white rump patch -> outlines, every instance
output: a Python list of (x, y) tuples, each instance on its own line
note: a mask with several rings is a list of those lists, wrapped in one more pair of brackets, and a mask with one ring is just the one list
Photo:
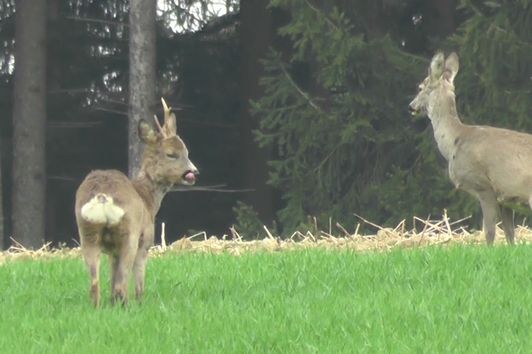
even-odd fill
[(97, 224), (105, 224), (111, 226), (118, 224), (125, 213), (123, 209), (113, 203), (113, 198), (105, 194), (101, 193), (95, 196), (81, 208), (81, 215), (86, 221)]

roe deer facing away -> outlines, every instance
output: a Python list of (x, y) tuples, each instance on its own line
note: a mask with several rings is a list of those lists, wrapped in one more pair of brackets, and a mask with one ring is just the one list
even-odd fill
[(146, 146), (138, 175), (135, 179), (129, 180), (123, 173), (116, 170), (98, 170), (90, 172), (78, 188), (76, 195), (75, 212), (80, 237), (82, 254), (88, 267), (91, 281), (90, 294), (94, 305), (98, 307), (100, 303), (99, 269), (101, 252), (107, 253), (110, 257), (112, 302), (120, 301), (125, 304), (128, 298), (127, 293), (130, 271), (134, 273), (136, 298), (141, 299), (144, 289), (145, 268), (149, 249), (154, 240), (154, 221), (164, 195), (176, 185), (191, 185), (195, 183), (198, 170), (188, 158), (188, 151), (184, 143), (176, 133), (176, 117), (162, 98), (164, 110), (164, 125), (160, 125), (156, 117), (157, 132), (146, 121), (140, 121), (138, 129), (140, 138)]
[(426, 114), (430, 118), (438, 148), (441, 153), (448, 162), (448, 169), (450, 177), (455, 186), (468, 192), (479, 199), (483, 215), (483, 226), (488, 246), (494, 243), (496, 223), (501, 213), (502, 224), (506, 239), (509, 244), (514, 244), (514, 224), (512, 210), (498, 203), (505, 201), (527, 202), (532, 208), (532, 135), (488, 126), (465, 125), (461, 122), (457, 113), (453, 81), (459, 69), (458, 57), (454, 52), (445, 59), (444, 54), (440, 52), (433, 57), (429, 66), (428, 75), (419, 86), (419, 92), (409, 106), (412, 114)]

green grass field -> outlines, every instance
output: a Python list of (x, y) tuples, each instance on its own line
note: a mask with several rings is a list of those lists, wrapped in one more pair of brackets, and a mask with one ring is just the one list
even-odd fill
[(126, 308), (110, 306), (107, 268), (103, 267), (103, 308), (96, 310), (91, 307), (88, 295), (88, 279), (81, 259), (10, 262), (0, 267), (0, 352), (8, 353), (339, 353), (532, 353), (532, 247), (526, 244), (515, 247), (492, 247), (457, 246), (448, 248), (435, 247), (413, 250), (397, 250), (389, 253), (312, 250), (271, 253), (246, 254), (239, 256), (190, 253), (167, 255), (149, 260), (146, 299), (141, 305), (133, 302)]

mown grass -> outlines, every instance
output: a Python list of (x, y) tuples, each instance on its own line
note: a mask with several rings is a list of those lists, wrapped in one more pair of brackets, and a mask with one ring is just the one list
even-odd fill
[(88, 278), (81, 260), (16, 261), (0, 266), (0, 351), (7, 353), (273, 353), (530, 353), (532, 326), (532, 246), (521, 245), (516, 247), (473, 247), (429, 248), (413, 250), (398, 250), (386, 253), (313, 250), (272, 253), (245, 254), (240, 256), (185, 253), (149, 260), (146, 298), (142, 304), (133, 303), (127, 308), (109, 306), (108, 268), (103, 269), (105, 306), (97, 311), (90, 306), (88, 295)]

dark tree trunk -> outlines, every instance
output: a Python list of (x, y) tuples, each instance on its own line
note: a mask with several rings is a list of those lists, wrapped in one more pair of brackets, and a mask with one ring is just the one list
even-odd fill
[[(2, 250), (7, 242), (5, 233), (4, 222), (4, 216), (3, 203), (4, 201), (2, 177), (3, 170), (2, 165), (3, 158), (2, 157), (2, 142), (0, 139), (0, 250)], [(1, 140), (1, 135), (0, 138)]]
[(271, 11), (267, 8), (269, 0), (256, 0), (252, 1), (242, 1), (240, 5), (241, 24), (240, 28), (241, 52), (241, 75), (240, 80), (242, 108), (240, 118), (241, 144), (240, 152), (242, 159), (242, 185), (247, 188), (254, 188), (254, 192), (248, 194), (244, 201), (253, 206), (258, 213), (262, 221), (269, 225), (274, 218), (275, 211), (274, 204), (274, 190), (267, 184), (268, 174), (267, 161), (272, 157), (269, 150), (259, 148), (254, 139), (253, 131), (258, 127), (258, 119), (251, 114), (249, 100), (257, 98), (263, 93), (258, 81), (263, 74), (263, 68), (260, 60), (264, 58), (273, 41), (275, 33), (274, 24)]
[[(63, 95), (56, 95), (55, 92), (60, 92), (62, 79), (64, 75), (65, 60), (58, 53), (64, 49), (66, 40), (66, 31), (59, 26), (60, 20), (60, 7), (62, 0), (47, 0), (48, 15), (47, 34), (47, 80), (46, 84), (48, 96), (47, 101), (47, 119), (49, 127), (54, 124), (54, 120), (66, 118), (60, 110), (69, 104), (70, 98)], [(74, 219), (74, 201), (75, 189), (66, 193), (58, 188), (63, 182), (51, 178), (58, 170), (55, 161), (59, 160), (54, 153), (57, 149), (64, 142), (62, 132), (56, 129), (49, 129), (47, 137), (48, 142), (47, 146), (48, 156), (47, 173), (48, 177), (46, 195), (46, 240), (55, 245), (62, 241), (60, 237), (62, 230), (60, 224), (70, 225)], [(68, 242), (75, 233), (69, 232)], [(66, 199), (70, 200), (68, 204), (63, 202)], [(63, 162), (62, 167), (70, 163)]]
[(129, 28), (129, 131), (129, 151), (128, 155), (129, 161), (129, 173), (130, 177), (135, 176), (140, 168), (140, 162), (142, 150), (137, 131), (138, 122), (142, 119), (152, 122), (155, 102), (156, 50), (155, 44), (156, 40), (155, 24), (156, 18), (156, 1), (150, 0), (130, 0)]
[(455, 31), (456, 23), (455, 25), (456, 0), (435, 0), (434, 5), (436, 12), (434, 24), (436, 32), (443, 37), (447, 36)]
[(45, 198), (46, 182), (45, 159), (46, 113), (46, 1), (16, 0), (14, 93), (13, 134), (13, 194), (12, 198), (13, 208), (13, 237), (25, 247), (34, 248), (41, 246), (45, 237)]

